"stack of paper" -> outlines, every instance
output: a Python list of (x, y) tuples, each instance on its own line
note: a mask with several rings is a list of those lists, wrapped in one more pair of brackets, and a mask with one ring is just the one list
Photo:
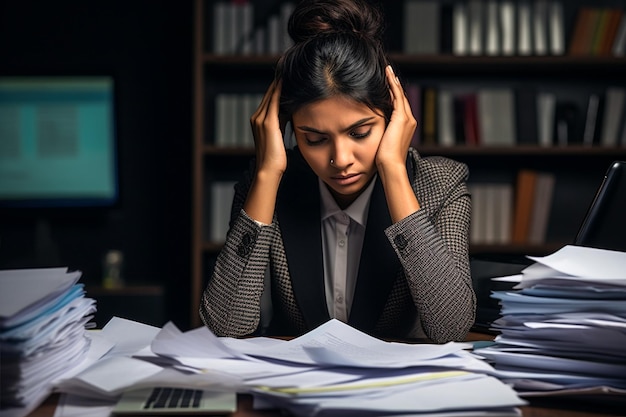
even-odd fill
[(95, 300), (85, 298), (82, 284), (77, 284), (81, 275), (80, 271), (68, 272), (66, 268), (47, 268), (41, 269), (6, 270), (0, 272), (0, 368), (2, 372), (2, 383), (0, 387), (0, 408), (3, 413), (10, 413), (10, 409), (20, 410), (13, 413), (18, 415), (35, 406), (51, 392), (51, 381), (82, 362), (89, 350), (90, 340), (86, 335), (85, 329), (95, 310)]
[[(466, 350), (472, 346), (464, 343), (450, 343), (443, 345), (390, 343), (373, 338), (337, 320), (331, 320), (311, 332), (290, 341), (265, 338), (238, 339), (217, 337), (204, 327), (181, 333), (173, 323), (167, 323), (144, 348), (130, 354), (131, 349), (112, 351), (87, 369), (56, 384), (56, 389), (73, 397), (112, 401), (125, 390), (158, 386), (189, 387), (254, 394), (255, 402), (288, 410), (297, 416), (346, 415), (396, 415), (400, 413), (431, 413), (452, 412), (456, 415), (479, 415), (519, 416), (517, 406), (526, 404), (512, 388), (495, 378), (493, 367)], [(115, 319), (118, 334), (133, 335), (136, 324)], [(102, 337), (111, 338), (110, 323), (102, 330)], [(135, 344), (136, 348), (147, 343), (145, 339)]]
[(626, 292), (626, 253), (621, 252), (574, 246), (567, 246), (547, 257), (528, 257), (536, 262), (525, 269), (520, 276), (502, 277), (498, 279), (520, 282), (512, 291), (494, 292), (492, 296), (500, 300), (502, 318), (494, 322), (493, 327), (500, 332), (495, 345), (477, 350), (476, 353), (493, 362), (500, 378), (512, 384), (523, 396), (562, 395), (574, 392), (614, 394), (623, 397), (626, 392)]

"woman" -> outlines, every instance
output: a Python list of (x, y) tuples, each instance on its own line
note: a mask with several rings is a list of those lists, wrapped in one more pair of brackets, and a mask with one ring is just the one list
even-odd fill
[[(409, 144), (417, 124), (400, 83), (387, 61), (382, 44), (382, 15), (365, 0), (303, 0), (294, 10), (287, 29), (295, 43), (280, 59), (275, 78), (251, 119), (257, 155), (244, 179), (236, 185), (229, 232), (202, 299), (200, 314), (205, 324), (218, 335), (238, 337), (253, 334), (299, 335), (334, 317), (375, 336), (400, 338), (425, 336), (435, 342), (462, 340), (474, 321), (475, 299), (469, 271), (468, 239), (471, 205), (465, 182), (469, 173), (465, 165), (442, 157), (422, 158)], [(297, 146), (286, 151), (283, 140), (284, 120), (291, 123)], [(272, 304), (262, 309), (262, 298)]]

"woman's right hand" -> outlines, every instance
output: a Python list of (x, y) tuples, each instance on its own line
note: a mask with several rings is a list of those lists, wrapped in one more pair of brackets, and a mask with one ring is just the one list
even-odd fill
[(256, 111), (251, 117), (250, 121), (255, 143), (257, 175), (261, 172), (266, 173), (270, 175), (274, 174), (282, 177), (287, 165), (287, 159), (279, 117), (279, 103), (281, 91), (281, 82), (274, 80), (265, 93)]
[(255, 175), (244, 204), (244, 210), (252, 219), (264, 224), (271, 224), (272, 222), (279, 185), (287, 166), (287, 159), (279, 117), (279, 102), (281, 91), (281, 83), (274, 80), (263, 97), (259, 106), (252, 116), (250, 120), (254, 138), (256, 154), (256, 168)]

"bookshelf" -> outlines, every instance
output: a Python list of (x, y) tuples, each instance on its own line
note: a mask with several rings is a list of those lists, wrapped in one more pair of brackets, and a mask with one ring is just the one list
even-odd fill
[[(213, 0), (195, 0), (193, 167), (191, 322), (195, 326), (200, 324), (198, 313), (199, 301), (222, 243), (210, 238), (211, 183), (236, 180), (254, 154), (253, 147), (241, 144), (217, 145), (215, 136), (216, 112), (216, 97), (220, 94), (261, 94), (270, 83), (279, 54), (216, 54), (211, 45)], [(586, 2), (564, 2), (565, 50), (563, 54), (497, 55), (459, 55), (440, 49), (438, 53), (408, 54), (403, 52), (402, 30), (390, 24), (388, 47), (390, 60), (407, 85), (434, 86), (436, 92), (445, 87), (464, 92), (483, 87), (508, 88), (514, 95), (523, 90), (554, 92), (557, 100), (568, 100), (580, 107), (577, 129), (584, 125), (590, 95), (595, 92), (603, 94), (610, 85), (626, 89), (626, 60), (624, 56), (589, 54), (570, 55), (567, 51), (567, 44), (573, 32), (578, 9)], [(539, 243), (514, 243), (510, 241), (471, 243), (471, 254), (478, 255), (545, 255), (572, 241), (605, 171), (613, 160), (626, 159), (626, 143), (611, 145), (553, 142), (548, 146), (540, 145), (536, 138), (526, 138), (510, 146), (469, 145), (464, 143), (445, 146), (421, 143), (416, 145), (422, 155), (442, 155), (467, 163), (470, 169), (470, 184), (498, 183), (510, 185), (514, 196), (518, 172), (525, 170), (553, 173), (555, 182), (545, 238)], [(402, 2), (383, 6), (390, 22), (403, 22)], [(626, 8), (626, 2), (608, 1), (607, 6)], [(418, 116), (422, 130), (424, 125), (421, 112)], [(456, 3), (441, 0), (441, 6)], [(248, 129), (250, 125), (244, 121), (240, 127)]]

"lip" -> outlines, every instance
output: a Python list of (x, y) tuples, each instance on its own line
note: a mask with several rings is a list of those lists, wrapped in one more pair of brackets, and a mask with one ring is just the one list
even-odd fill
[(348, 174), (346, 175), (341, 175), (333, 176), (332, 175), (331, 180), (335, 183), (342, 186), (346, 186), (351, 185), (359, 181), (361, 174)]

